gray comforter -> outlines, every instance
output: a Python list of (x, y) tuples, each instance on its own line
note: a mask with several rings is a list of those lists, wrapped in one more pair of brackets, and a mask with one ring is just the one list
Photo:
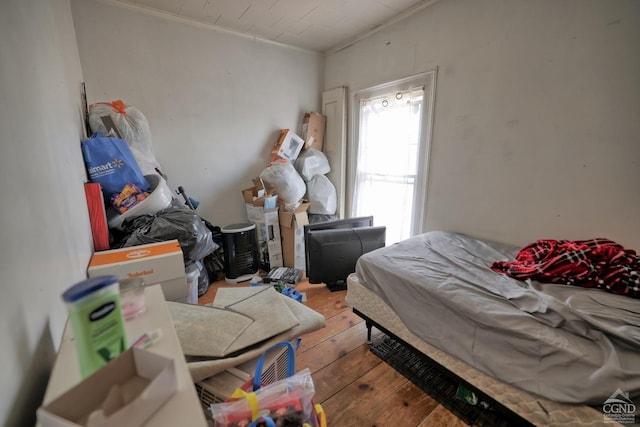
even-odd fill
[(517, 247), (479, 240), (460, 234), (444, 232), (430, 232), (363, 255), (358, 262), (356, 272), (363, 284), (377, 294), (396, 311), (409, 330), (429, 343), (461, 359), (480, 370), (505, 382), (555, 401), (600, 405), (619, 390), (630, 394), (631, 400), (640, 397), (640, 300), (607, 293), (601, 290), (514, 280), (489, 269), (492, 261), (513, 259), (518, 251)]

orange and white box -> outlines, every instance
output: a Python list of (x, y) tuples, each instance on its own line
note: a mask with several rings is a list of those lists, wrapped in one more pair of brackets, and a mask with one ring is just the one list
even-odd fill
[(272, 162), (276, 160), (277, 157), (293, 162), (297, 158), (303, 147), (305, 142), (303, 139), (288, 129), (281, 129), (278, 140), (272, 149)]
[(188, 288), (182, 251), (178, 240), (167, 241), (104, 251), (94, 253), (87, 269), (88, 278), (105, 275), (114, 275), (121, 279), (135, 277), (141, 277), (147, 285), (160, 284), (166, 300), (173, 301), (185, 301), (188, 294)]

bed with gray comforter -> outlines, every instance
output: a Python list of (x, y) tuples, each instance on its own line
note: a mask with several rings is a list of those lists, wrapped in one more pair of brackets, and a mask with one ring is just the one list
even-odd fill
[(396, 313), (411, 332), (435, 347), (460, 359), (479, 370), (508, 384), (553, 401), (594, 405), (600, 405), (617, 391), (629, 393), (632, 400), (640, 399), (640, 300), (608, 293), (603, 290), (516, 280), (493, 271), (489, 267), (493, 261), (513, 259), (520, 248), (446, 232), (430, 232), (363, 255), (357, 264), (356, 273), (362, 285), (375, 293)]

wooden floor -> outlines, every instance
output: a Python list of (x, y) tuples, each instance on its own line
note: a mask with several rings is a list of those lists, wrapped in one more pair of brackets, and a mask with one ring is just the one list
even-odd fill
[[(303, 303), (326, 317), (326, 328), (304, 335), (297, 353), (296, 369), (310, 368), (316, 389), (315, 401), (322, 404), (327, 415), (329, 427), (352, 426), (384, 427), (389, 426), (409, 427), (414, 426), (465, 426), (463, 422), (371, 352), (366, 344), (366, 329), (364, 321), (350, 310), (345, 303), (346, 291), (331, 292), (323, 285), (312, 285), (304, 281), (295, 288), (300, 292), (305, 292), (307, 300)], [(198, 299), (201, 305), (212, 302), (219, 287), (247, 286), (246, 284), (230, 285), (221, 280), (212, 284), (208, 292)]]

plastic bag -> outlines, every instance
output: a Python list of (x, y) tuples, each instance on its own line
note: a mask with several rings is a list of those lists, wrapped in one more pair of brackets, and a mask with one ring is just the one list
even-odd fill
[[(232, 394), (227, 402), (209, 405), (215, 427), (226, 427), (244, 425), (250, 426), (261, 425), (292, 425), (299, 426), (306, 425), (316, 427), (326, 427), (326, 418), (321, 406), (314, 404), (311, 399), (316, 391), (308, 367), (295, 374), (295, 350), (292, 344), (286, 340), (275, 344), (263, 352), (257, 361), (254, 376)], [(263, 367), (266, 354), (272, 349), (278, 347), (287, 347), (286, 373), (287, 377), (269, 384), (263, 384)]]
[[(215, 427), (222, 427), (244, 425), (249, 425), (260, 416), (267, 416), (277, 422), (282, 423), (284, 418), (295, 425), (301, 426), (306, 423), (312, 426), (318, 426), (315, 409), (312, 400), (314, 392), (314, 387), (309, 368), (305, 369), (292, 376), (265, 386), (252, 393), (246, 393), (246, 395), (254, 395), (255, 401), (245, 398), (223, 403), (212, 404), (210, 407)], [(259, 416), (254, 415), (251, 401), (257, 403)]]
[(113, 206), (120, 214), (124, 213), (146, 199), (146, 198), (150, 193), (139, 189), (135, 184), (128, 183), (119, 194), (113, 194), (111, 197), (111, 202)]
[(337, 220), (339, 219), (338, 215), (334, 214), (333, 215), (319, 214), (313, 214), (309, 213), (308, 216), (309, 224), (314, 224), (331, 221)]
[(140, 168), (145, 175), (155, 173), (157, 173), (156, 168), (161, 169), (160, 165), (156, 159), (152, 149), (152, 145), (150, 128), (147, 120), (143, 113), (135, 107), (125, 105), (121, 100), (117, 100), (110, 103), (101, 102), (90, 105), (89, 110), (89, 123), (93, 132), (101, 132), (107, 135), (112, 126), (115, 126), (122, 139), (126, 142), (130, 149)]
[(186, 208), (172, 206), (153, 214), (145, 215), (126, 220), (123, 225), (124, 231), (129, 234), (124, 240), (120, 247), (127, 247), (177, 239), (183, 252), (185, 264), (198, 261), (213, 252), (218, 247), (213, 241), (211, 233), (202, 220), (194, 211)]
[(320, 214), (331, 215), (335, 214), (337, 207), (337, 200), (336, 189), (329, 179), (324, 175), (315, 175), (307, 184), (308, 197), (310, 204), (308, 212), (312, 214)]
[(213, 253), (208, 255), (203, 260), (195, 262), (198, 269), (199, 275), (198, 279), (198, 283), (197, 296), (199, 297), (205, 294), (208, 290), (211, 283), (211, 279), (206, 268), (205, 259), (213, 255)]
[(293, 165), (289, 162), (284, 162), (276, 161), (268, 167), (263, 170), (259, 177), (270, 187), (273, 187), (279, 198), (284, 204), (285, 210), (292, 211), (298, 206), (306, 191), (306, 187), (305, 183), (298, 173)]
[(325, 175), (331, 171), (328, 159), (323, 152), (314, 148), (309, 148), (302, 152), (295, 161), (294, 166), (304, 180), (309, 181), (316, 175)]
[(105, 200), (109, 203), (113, 194), (120, 194), (127, 184), (132, 184), (143, 191), (150, 191), (150, 186), (139, 167), (127, 144), (121, 139), (114, 137), (106, 137), (98, 131), (89, 139), (81, 141), (81, 147), (86, 168), (91, 181), (101, 184)]

